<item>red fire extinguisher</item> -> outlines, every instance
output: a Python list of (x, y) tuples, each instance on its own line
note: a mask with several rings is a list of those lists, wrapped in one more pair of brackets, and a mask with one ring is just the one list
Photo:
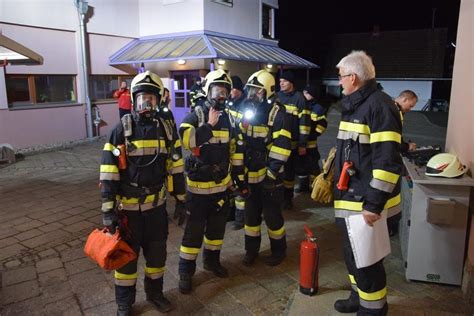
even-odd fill
[(312, 232), (306, 224), (304, 228), (306, 235), (306, 239), (301, 242), (300, 249), (300, 292), (306, 295), (310, 295), (311, 296), (317, 293), (318, 289), (319, 259), (319, 248), (316, 242), (316, 238)]

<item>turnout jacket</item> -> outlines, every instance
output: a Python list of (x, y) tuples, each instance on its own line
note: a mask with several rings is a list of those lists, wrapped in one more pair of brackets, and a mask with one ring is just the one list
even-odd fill
[(310, 117), (311, 118), (310, 131), (308, 138), (307, 148), (317, 148), (317, 138), (325, 132), (328, 124), (327, 118), (327, 114), (328, 108), (323, 106), (318, 103), (313, 99), (313, 100), (308, 101), (308, 106), (311, 110)]
[(195, 107), (193, 111), (186, 116), (180, 126), (179, 131), (185, 149), (191, 150), (192, 154), (186, 159), (187, 186), (189, 191), (196, 194), (212, 194), (226, 191), (234, 182), (240, 187), (244, 178), (243, 153), (243, 145), (242, 138), (233, 117), (229, 113), (228, 107), (222, 112), (216, 125), (212, 126), (207, 123), (209, 114), (209, 108), (207, 101)]
[(352, 161), (356, 174), (350, 177), (348, 191), (339, 191), (335, 185), (334, 191), (336, 217), (346, 217), (364, 209), (374, 213), (380, 214), (386, 208), (390, 217), (400, 212), (400, 176), (402, 169), (402, 162), (400, 152), (400, 148), (402, 127), (399, 112), (393, 101), (388, 95), (377, 89), (376, 80), (370, 80), (360, 89), (342, 99), (342, 107), (341, 120), (337, 137), (337, 151), (335, 161), (335, 184), (338, 182), (345, 160)]
[[(132, 119), (132, 135), (125, 139), (123, 126), (120, 122), (110, 134), (107, 142), (104, 146), (100, 168), (100, 179), (103, 210), (111, 209), (116, 202), (121, 203), (123, 210), (129, 210), (144, 211), (155, 207), (164, 203), (166, 197), (165, 182), (167, 183), (168, 192), (181, 201), (185, 199), (184, 166), (181, 149), (181, 142), (178, 136), (174, 120), (171, 111), (157, 114), (157, 118), (153, 121), (136, 121)], [(119, 169), (118, 145), (126, 145), (127, 163), (126, 169)]]
[(245, 161), (246, 181), (250, 184), (256, 184), (262, 182), (267, 175), (281, 183), (284, 169), (284, 165), (291, 153), (291, 142), (290, 121), (288, 116), (285, 112), (285, 107), (280, 102), (274, 102), (270, 104), (267, 102), (263, 102), (257, 106), (257, 112), (251, 120), (242, 119), (240, 125), (244, 140), (245, 146)]
[(299, 146), (300, 147), (306, 147), (310, 131), (311, 119), (310, 115), (311, 113), (310, 109), (302, 93), (298, 91), (294, 91), (289, 93), (286, 93), (282, 91), (278, 91), (278, 97), (279, 101), (284, 105), (286, 112), (289, 116), (291, 125), (290, 129), (292, 136), (292, 150)]

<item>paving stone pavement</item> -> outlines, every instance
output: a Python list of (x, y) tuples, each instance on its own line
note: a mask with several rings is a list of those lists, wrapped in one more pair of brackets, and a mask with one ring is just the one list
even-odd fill
[[(113, 274), (102, 270), (83, 255), (83, 246), (87, 235), (94, 228), (100, 226), (101, 221), (98, 185), (98, 168), (103, 140), (58, 151), (29, 156), (13, 165), (0, 169), (0, 315), (115, 315)], [(194, 289), (191, 295), (183, 295), (178, 292), (177, 262), (183, 229), (170, 220), (167, 268), (165, 275), (165, 293), (175, 306), (170, 315), (336, 315), (332, 307), (335, 299), (348, 295), (349, 285), (340, 247), (341, 237), (334, 223), (332, 208), (314, 204), (306, 193), (296, 197), (295, 210), (285, 212), (288, 246), (288, 258), (278, 267), (267, 267), (260, 258), (253, 267), (245, 267), (240, 263), (244, 246), (243, 231), (227, 230), (222, 253), (223, 264), (229, 268), (230, 278), (219, 279), (203, 269), (199, 257), (197, 273), (194, 278)], [(407, 282), (404, 276), (399, 241), (395, 237), (392, 241), (392, 253), (385, 262), (388, 278), (390, 315), (455, 315), (468, 313), (470, 307), (463, 303), (461, 289), (457, 287), (417, 282)], [(299, 245), (304, 236), (302, 226), (306, 223), (317, 232), (321, 249), (320, 276), (320, 293), (313, 297), (301, 295), (297, 290)], [(160, 315), (145, 299), (143, 288), (143, 270), (140, 277), (137, 287), (137, 303), (133, 306), (136, 315)], [(337, 113), (332, 113), (330, 127), (320, 143), (323, 156), (334, 141), (337, 124)], [(268, 238), (263, 228), (262, 256), (270, 254)], [(169, 209), (173, 209), (173, 202), (169, 201)], [(139, 262), (143, 267), (143, 257)]]

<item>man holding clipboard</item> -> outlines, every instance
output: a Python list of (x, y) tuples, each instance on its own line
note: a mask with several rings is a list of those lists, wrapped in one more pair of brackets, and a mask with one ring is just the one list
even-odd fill
[(378, 89), (375, 77), (375, 68), (370, 57), (364, 51), (354, 51), (342, 59), (336, 66), (339, 70), (339, 83), (343, 89), (341, 120), (337, 137), (337, 148), (334, 179), (336, 184), (334, 191), (336, 224), (340, 227), (343, 233), (343, 244), (344, 256), (352, 287), (351, 295), (348, 299), (335, 301), (335, 310), (344, 313), (357, 312), (357, 315), (386, 315), (388, 310), (387, 299), (386, 275), (383, 264), (383, 258), (390, 253), (390, 248), (386, 219), (400, 210), (400, 175), (402, 168), (402, 162), (400, 154), (400, 147), (402, 128), (399, 112), (390, 96)]

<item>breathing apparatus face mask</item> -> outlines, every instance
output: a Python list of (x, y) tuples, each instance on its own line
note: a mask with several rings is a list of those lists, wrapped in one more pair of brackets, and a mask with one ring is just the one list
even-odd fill
[(228, 98), (229, 92), (227, 88), (223, 85), (218, 85), (214, 84), (209, 88), (208, 99), (212, 107), (216, 110), (220, 111), (224, 110), (226, 102)]
[(139, 115), (141, 117), (152, 117), (154, 111), (155, 112), (156, 112), (158, 103), (158, 98), (155, 94), (145, 93), (139, 93), (141, 94), (137, 95), (136, 100), (134, 105), (134, 109), (135, 113)]

